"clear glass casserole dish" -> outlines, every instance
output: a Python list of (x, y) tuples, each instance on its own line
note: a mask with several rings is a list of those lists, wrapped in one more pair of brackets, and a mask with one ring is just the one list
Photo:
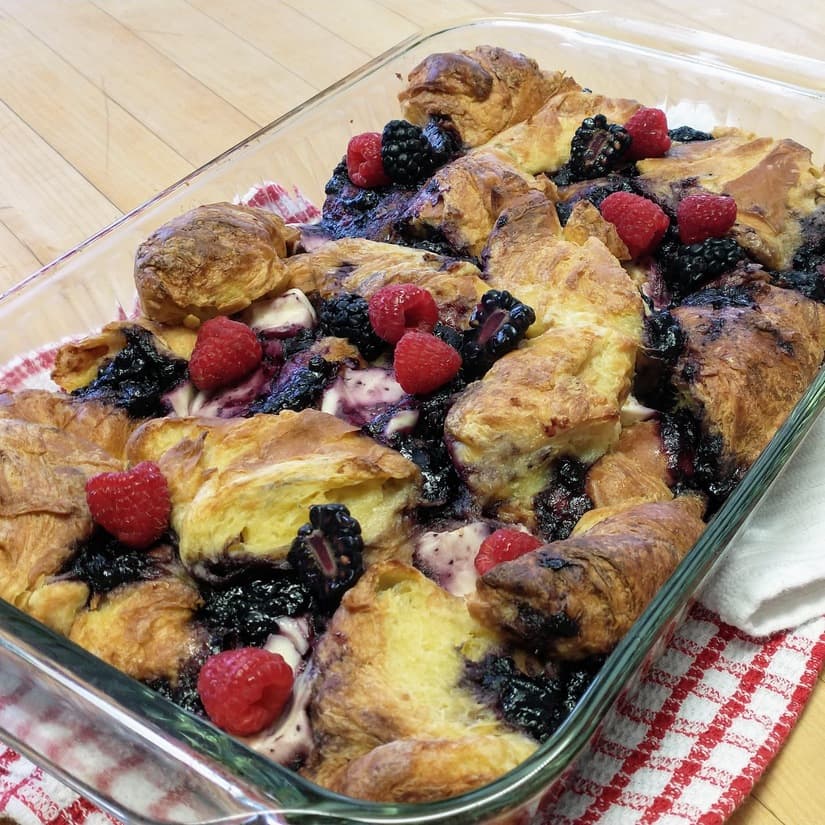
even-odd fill
[[(321, 790), (116, 671), (4, 603), (0, 603), (0, 737), (117, 816), (131, 822), (225, 822), (229, 821), (467, 823), (528, 816), (542, 794), (570, 768), (614, 702), (658, 651), (716, 561), (802, 439), (825, 402), (825, 374), (821, 373), (751, 470), (707, 528), (699, 542), (610, 657), (572, 715), (535, 755), (507, 776), (475, 792), (441, 802), (412, 806), (363, 803)], [(707, 128), (716, 124), (736, 125), (761, 134), (793, 138), (810, 147), (819, 163), (825, 155), (825, 97), (818, 88), (823, 64), (694, 32), (668, 30), (596, 14), (468, 21), (406, 41), (221, 156), (0, 297), (0, 320), (7, 331), (0, 342), (0, 363), (11, 363), (22, 353), (48, 350), (54, 343), (95, 330), (134, 304), (133, 259), (136, 246), (162, 223), (199, 204), (230, 199), (261, 180), (279, 180), (320, 204), (325, 183), (350, 135), (375, 128), (398, 114), (396, 95), (408, 71), (428, 54), (489, 43), (524, 52), (546, 67), (564, 69), (584, 85), (610, 95), (629, 96), (666, 109), (672, 122)], [(101, 781), (106, 764), (130, 765), (130, 781)]]

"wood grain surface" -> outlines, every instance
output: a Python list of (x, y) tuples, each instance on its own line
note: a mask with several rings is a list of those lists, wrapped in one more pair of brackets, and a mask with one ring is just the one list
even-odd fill
[[(772, 0), (734, 0), (713, 6), (681, 0), (625, 0), (621, 2), (501, 2), (497, 0), (338, 0), (331, 2), (256, 0), (0, 0), (0, 293), (136, 205), (329, 84), (416, 31), (469, 15), (512, 12), (553, 13), (604, 10), (615, 15), (712, 31), (806, 56), (819, 57), (825, 30), (824, 0), (777, 3)], [(825, 726), (825, 689), (820, 682), (798, 725), (749, 798), (729, 821), (737, 825), (818, 825), (825, 822), (825, 755), (818, 739)]]

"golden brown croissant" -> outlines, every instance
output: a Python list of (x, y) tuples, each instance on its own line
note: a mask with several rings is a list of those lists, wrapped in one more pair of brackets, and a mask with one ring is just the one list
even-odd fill
[(710, 293), (706, 301), (688, 301), (671, 311), (686, 335), (686, 344), (673, 372), (677, 391), (695, 413), (707, 434), (722, 439), (722, 460), (732, 465), (726, 469), (738, 477), (756, 459), (816, 374), (825, 353), (825, 307), (794, 291), (756, 282), (734, 291), (729, 299)]
[(253, 560), (283, 561), (299, 527), (306, 522), (310, 504), (344, 503), (360, 524), (368, 558), (372, 560), (394, 552), (403, 555), (409, 512), (417, 503), (420, 481), (418, 467), (395, 451), (381, 445), (346, 422), (310, 408), (299, 412), (285, 411), (275, 415), (263, 414), (241, 419), (155, 419), (139, 427), (128, 444), (128, 454), (132, 463), (147, 459), (158, 462), (169, 484), (172, 503), (171, 523), (179, 538), (179, 555), (185, 566), (196, 570), (234, 562), (240, 564)]
[(285, 225), (283, 219), (268, 211), (227, 203), (216, 203), (198, 207), (168, 222), (141, 244), (136, 255), (134, 277), (143, 313), (154, 321), (170, 324), (185, 323), (196, 328), (200, 321), (219, 315), (227, 315), (241, 311), (256, 299), (280, 288), (285, 280), (283, 259), (298, 238), (298, 231)]
[(468, 146), (480, 145), (507, 127), (523, 120), (533, 114), (564, 80), (562, 72), (547, 73), (541, 70), (535, 61), (520, 54), (500, 48), (483, 45), (471, 50), (429, 55), (408, 74), (408, 84), (398, 95), (404, 118), (423, 127), (431, 117), (449, 120), (457, 129), (464, 144)]
[(599, 513), (591, 510), (589, 530), (544, 546), (513, 561), (503, 563), (484, 574), (470, 603), (470, 611), (484, 622), (506, 629), (527, 646), (535, 646), (551, 655), (565, 659), (579, 659), (609, 652), (628, 630), (703, 531), (704, 500), (692, 494), (664, 502), (648, 502), (627, 507), (607, 508), (608, 516), (598, 521)]

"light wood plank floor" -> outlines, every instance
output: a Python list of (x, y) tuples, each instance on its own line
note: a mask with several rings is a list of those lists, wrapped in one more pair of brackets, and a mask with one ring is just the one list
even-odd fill
[[(0, 0), (0, 292), (196, 167), (380, 52), (420, 29), (471, 14), (497, 14), (515, 10), (513, 4), (499, 0), (338, 0), (334, 2), (255, 0)], [(776, 3), (771, 0), (731, 0), (722, 7), (674, 0), (544, 2), (525, 0), (517, 5), (518, 11), (564, 13), (609, 8), (617, 15), (704, 29), (813, 57), (819, 56), (825, 27), (822, 0)], [(793, 734), (752, 795), (730, 821), (736, 825), (816, 825), (825, 822), (825, 757), (818, 732), (825, 727), (825, 689), (820, 683)]]

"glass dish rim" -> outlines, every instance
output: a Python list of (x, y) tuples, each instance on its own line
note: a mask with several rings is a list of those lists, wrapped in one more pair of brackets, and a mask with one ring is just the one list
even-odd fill
[[(659, 591), (634, 626), (608, 658), (597, 679), (559, 730), (521, 765), (483, 788), (439, 802), (391, 805), (362, 801), (330, 792), (238, 745), (244, 759), (264, 760), (271, 771), (284, 774), (285, 784), (307, 793), (308, 798), (329, 804), (327, 808), (302, 811), (309, 816), (349, 817), (350, 821), (408, 823), (438, 822), (462, 814), (480, 818), (501, 813), (546, 791), (572, 762), (580, 749), (585, 746), (626, 684), (628, 675), (636, 672), (666, 626), (693, 597), (697, 589), (825, 405), (825, 373), (821, 372), (674, 574)], [(824, 94), (818, 89), (767, 74), (748, 71), (741, 50), (742, 42), (699, 31), (704, 46), (699, 59), (689, 50), (696, 30), (645, 23), (598, 12), (566, 14), (508, 14), (497, 16), (470, 16), (410, 36), (230, 148), (0, 294), (0, 302), (44, 279), (75, 255), (199, 177), (204, 172), (262, 136), (272, 134), (297, 115), (319, 105), (394, 60), (440, 34), (464, 28), (510, 24), (569, 29), (582, 36), (605, 40), (670, 58), (708, 62), (709, 44), (718, 48), (718, 67), (820, 97)], [(781, 71), (792, 56), (774, 49), (747, 44), (748, 51), (757, 52), (765, 67)], [(825, 61), (793, 57), (796, 74), (823, 72)], [(686, 51), (663, 50), (649, 45), (651, 35), (679, 45)], [(110, 667), (76, 648), (106, 672)], [(147, 821), (127, 811), (114, 811), (118, 816), (125, 814), (135, 821)], [(95, 790), (82, 785), (80, 790), (99, 801)], [(289, 816), (290, 809), (275, 806), (271, 812)], [(174, 706), (170, 716), (190, 715)], [(215, 729), (197, 718), (210, 732)]]

